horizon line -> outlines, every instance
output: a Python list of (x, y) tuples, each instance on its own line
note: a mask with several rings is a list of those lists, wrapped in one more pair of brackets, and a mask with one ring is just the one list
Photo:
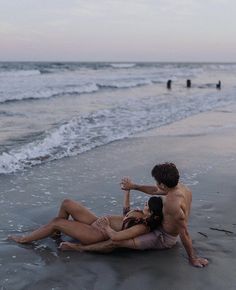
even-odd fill
[(154, 60), (146, 60), (148, 61), (142, 60), (95, 60), (0, 60), (0, 63), (7, 62), (22, 62), (20, 63), (26, 62), (24, 63), (31, 62), (44, 62), (67, 63), (183, 63), (210, 64), (212, 63), (217, 64), (222, 64), (220, 63), (229, 64), (236, 64), (236, 61), (222, 61), (224, 60), (218, 61), (192, 61), (188, 60), (182, 61), (181, 60), (171, 61), (165, 60), (167, 61), (160, 60), (162, 61)]

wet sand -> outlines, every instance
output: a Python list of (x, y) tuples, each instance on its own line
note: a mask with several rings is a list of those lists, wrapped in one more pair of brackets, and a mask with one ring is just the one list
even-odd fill
[[(81, 155), (36, 167), (27, 171), (6, 176), (0, 176), (1, 185), (0, 194), (1, 211), (0, 228), (0, 289), (99, 289), (103, 290), (120, 289), (236, 289), (236, 263), (236, 216), (235, 212), (236, 196), (236, 162), (236, 107), (230, 107), (197, 115), (170, 125), (137, 135), (132, 138), (110, 144)], [(150, 172), (154, 164), (164, 161), (174, 161), (180, 170), (182, 181), (188, 184), (193, 192), (193, 202), (189, 228), (196, 251), (210, 261), (209, 266), (203, 269), (194, 268), (189, 265), (185, 251), (180, 242), (172, 250), (139, 252), (133, 251), (117, 251), (111, 254), (97, 254), (64, 252), (58, 251), (56, 243), (49, 238), (30, 245), (21, 246), (5, 240), (7, 235), (26, 232), (43, 224), (56, 215), (59, 204), (65, 197), (81, 201), (100, 215), (107, 213), (119, 214), (121, 211), (122, 193), (119, 188), (120, 177), (129, 176), (138, 183), (153, 183)], [(142, 204), (147, 197), (138, 192), (132, 192), (134, 207)], [(224, 229), (230, 232), (214, 230), (210, 228)]]

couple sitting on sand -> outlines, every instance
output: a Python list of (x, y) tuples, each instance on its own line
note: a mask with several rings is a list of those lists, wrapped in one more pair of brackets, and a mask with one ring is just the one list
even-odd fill
[[(174, 246), (179, 235), (189, 258), (189, 262), (194, 266), (199, 267), (203, 267), (207, 265), (208, 261), (202, 257), (197, 257), (192, 246), (192, 241), (188, 232), (187, 223), (190, 211), (192, 196), (191, 191), (185, 186), (179, 183), (179, 173), (176, 167), (173, 163), (163, 163), (155, 166), (152, 170), (152, 175), (157, 182), (156, 186), (135, 185), (129, 178), (124, 178), (121, 183), (121, 188), (125, 191), (124, 196), (124, 216), (105, 216), (99, 218), (82, 205), (71, 200), (64, 200), (60, 208), (58, 216), (48, 224), (36, 230), (27, 236), (12, 236), (11, 239), (19, 243), (29, 243), (53, 235), (60, 235), (61, 232), (71, 237), (79, 240), (80, 244), (68, 242), (62, 242), (59, 247), (63, 250), (93, 251), (108, 252), (116, 248), (128, 248), (140, 250), (151, 249), (166, 249)], [(165, 197), (163, 204), (161, 198), (152, 196), (142, 210), (130, 210), (130, 190), (137, 190), (150, 195), (164, 195)], [(73, 220), (69, 220), (70, 215)]]

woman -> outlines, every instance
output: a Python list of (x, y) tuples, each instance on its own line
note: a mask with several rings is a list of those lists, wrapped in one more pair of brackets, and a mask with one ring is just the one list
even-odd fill
[[(59, 235), (62, 233), (80, 241), (82, 245), (87, 245), (111, 239), (117, 241), (131, 239), (148, 232), (154, 229), (160, 225), (162, 221), (162, 200), (158, 197), (151, 197), (145, 205), (143, 210), (135, 209), (137, 210), (130, 210), (130, 192), (125, 190), (124, 195), (124, 211), (123, 209), (124, 216), (105, 216), (99, 218), (88, 209), (79, 203), (67, 199), (62, 202), (58, 215), (58, 217), (54, 218), (51, 222), (34, 231), (30, 234), (26, 236), (11, 236), (10, 239), (22, 244), (31, 242), (51, 236)], [(70, 215), (73, 220), (69, 220)]]

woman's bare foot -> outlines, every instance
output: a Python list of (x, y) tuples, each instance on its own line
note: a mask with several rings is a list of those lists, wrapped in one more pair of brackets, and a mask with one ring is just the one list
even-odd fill
[(74, 251), (72, 250), (81, 251), (82, 253), (83, 249), (82, 251), (82, 245), (69, 242), (64, 242), (60, 243), (60, 244), (58, 248), (63, 251)]
[(18, 243), (25, 244), (23, 243), (27, 243), (27, 241), (26, 241), (24, 236), (8, 236), (8, 239), (14, 241)]

